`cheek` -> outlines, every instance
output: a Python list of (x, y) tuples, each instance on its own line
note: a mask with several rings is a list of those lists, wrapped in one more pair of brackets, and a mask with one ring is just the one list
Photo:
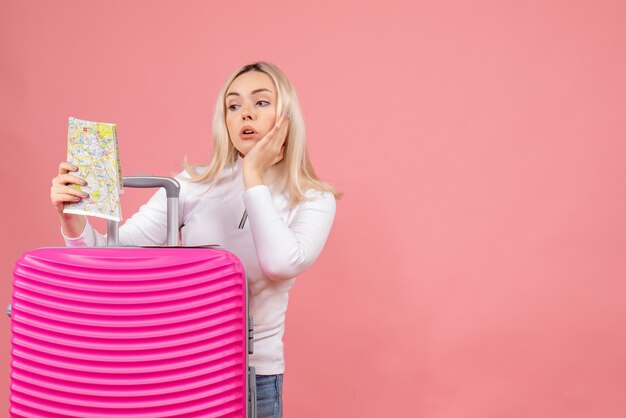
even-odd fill
[(276, 119), (274, 115), (271, 115), (264, 119), (263, 127), (265, 131), (265, 133), (269, 132), (274, 126), (276, 121)]
[(232, 117), (230, 118), (226, 117), (226, 125), (228, 133), (231, 138), (237, 134), (238, 132), (237, 126), (235, 121), (234, 121)]
[(233, 123), (232, 116), (231, 116), (227, 114), (227, 115), (225, 118), (226, 125), (229, 132), (230, 132), (233, 126)]

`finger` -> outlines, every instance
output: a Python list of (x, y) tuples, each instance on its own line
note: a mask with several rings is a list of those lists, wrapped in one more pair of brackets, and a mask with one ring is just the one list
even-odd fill
[(86, 197), (90, 194), (84, 190), (79, 187), (75, 186), (63, 185), (56, 185), (51, 188), (51, 195), (58, 194), (69, 194), (74, 195), (80, 197)]
[(280, 131), (284, 126), (288, 124), (287, 116), (287, 112), (283, 112), (281, 116), (276, 123), (276, 125), (275, 126), (277, 131)]
[(288, 122), (286, 122), (280, 126), (278, 132), (276, 132), (271, 141), (275, 151), (278, 152), (278, 150), (284, 146), (288, 133)]
[(54, 187), (51, 193), (53, 196), (60, 195), (69, 195), (74, 196), (80, 198), (85, 198), (90, 197), (88, 193), (69, 186), (57, 186), (59, 187)]
[(61, 174), (65, 174), (69, 172), (73, 172), (78, 171), (78, 167), (70, 163), (66, 162), (61, 162), (59, 165), (59, 169), (58, 173)]
[(287, 115), (285, 111), (281, 116), (270, 131), (255, 145), (262, 148), (265, 144), (270, 142), (278, 136), (279, 140), (279, 144), (281, 147), (284, 142), (284, 138), (280, 137), (283, 135), (279, 135), (279, 131), (282, 126), (288, 125), (288, 123), (284, 123)]
[(289, 122), (288, 120), (282, 125), (281, 130), (282, 131), (278, 134), (281, 140), (280, 143), (281, 146), (283, 146), (285, 142), (288, 135), (289, 129)]
[(268, 135), (270, 139), (271, 139), (275, 138), (281, 127), (280, 121), (276, 123)]
[(80, 202), (82, 199), (79, 197), (73, 195), (63, 194), (56, 194), (52, 199), (52, 204), (55, 206), (66, 203), (73, 203)]
[(53, 179), (53, 184), (56, 185), (77, 184), (77, 185), (86, 186), (87, 182), (83, 179), (79, 177), (72, 174), (64, 174), (58, 176)]
[(269, 130), (267, 134), (258, 141), (254, 146), (255, 147), (263, 148), (269, 141), (271, 141), (275, 134), (276, 130), (276, 125), (271, 129)]
[(269, 141), (273, 139), (277, 139), (281, 146), (284, 141), (284, 136), (282, 133), (288, 125), (288, 121), (286, 121), (286, 113), (284, 112), (274, 126), (270, 131), (266, 137), (268, 138), (267, 140)]
[(282, 114), (276, 122), (274, 127), (273, 129), (274, 133), (278, 132), (285, 123), (287, 117), (287, 113), (285, 112), (282, 113)]
[(73, 195), (78, 197), (85, 198), (89, 197), (89, 193), (86, 192), (70, 186), (64, 186), (59, 190), (63, 193)]
[(285, 146), (281, 147), (279, 154), (274, 158), (273, 165), (278, 163), (278, 162), (282, 161), (284, 157), (284, 153), (285, 147), (283, 147)]

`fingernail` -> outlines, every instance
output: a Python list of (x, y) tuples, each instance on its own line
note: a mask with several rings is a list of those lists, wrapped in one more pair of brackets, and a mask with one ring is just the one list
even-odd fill
[(85, 198), (89, 197), (89, 194), (87, 193), (82, 193), (82, 194)]
[(83, 185), (86, 185), (88, 183), (84, 180), (82, 180), (79, 182)]
[(74, 165), (72, 165), (72, 169), (74, 170), (78, 170), (78, 167)]
[(290, 116), (290, 114), (288, 110), (285, 112), (286, 118), (289, 118)]

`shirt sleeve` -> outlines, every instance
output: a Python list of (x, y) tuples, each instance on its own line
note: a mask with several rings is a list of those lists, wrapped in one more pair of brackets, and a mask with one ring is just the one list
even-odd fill
[(275, 280), (285, 280), (290, 279), (304, 272), (320, 255), (331, 229), (336, 209), (336, 203), (333, 194), (328, 192), (315, 192), (311, 193), (310, 199), (304, 201), (296, 207), (296, 212), (289, 225), (283, 220), (272, 199), (270, 189), (265, 185), (259, 185), (247, 189), (243, 195), (259, 263), (264, 274), (269, 278)]
[[(119, 244), (122, 246), (160, 246), (166, 244), (167, 240), (167, 198), (164, 189), (159, 189), (151, 198), (148, 202), (141, 207), (138, 211), (121, 226), (119, 230)], [(69, 238), (63, 235), (66, 245), (70, 247), (85, 246), (106, 246), (106, 236), (97, 231), (87, 222), (86, 226), (81, 235), (75, 238)]]
[(66, 236), (61, 227), (61, 233), (64, 239), (65, 243), (67, 247), (79, 247), (98, 246), (102, 246), (106, 245), (106, 238), (95, 230), (87, 220), (85, 227), (82, 232), (78, 237), (71, 238)]

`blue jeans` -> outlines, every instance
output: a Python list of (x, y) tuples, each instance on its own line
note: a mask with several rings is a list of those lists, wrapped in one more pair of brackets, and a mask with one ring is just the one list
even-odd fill
[(256, 408), (257, 418), (282, 418), (282, 395), (283, 377), (282, 373), (277, 375), (256, 375), (256, 385), (257, 399)]

